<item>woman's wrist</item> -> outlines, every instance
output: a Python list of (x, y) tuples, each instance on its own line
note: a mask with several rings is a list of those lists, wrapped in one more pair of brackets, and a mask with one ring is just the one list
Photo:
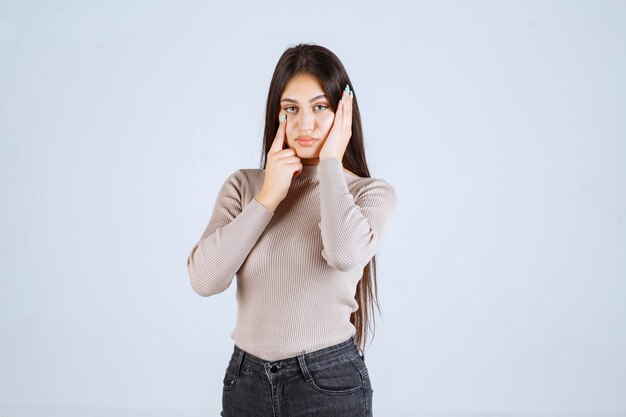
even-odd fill
[(273, 213), (276, 209), (278, 205), (266, 197), (265, 196), (261, 190), (255, 197), (258, 203), (265, 207), (265, 208)]

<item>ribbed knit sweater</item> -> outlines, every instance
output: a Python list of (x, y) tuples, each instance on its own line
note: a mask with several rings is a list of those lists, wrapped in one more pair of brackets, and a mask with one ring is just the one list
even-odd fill
[(231, 334), (234, 343), (242, 349), (264, 360), (273, 361), (311, 352), (345, 341), (357, 332), (350, 320), (350, 315), (359, 308), (355, 298), (357, 284), (389, 227), (398, 200), (394, 188), (383, 179), (358, 177), (345, 171), (339, 158), (328, 158), (315, 165), (304, 165), (300, 175), (293, 178), (287, 195), (273, 213), (254, 198), (262, 188), (265, 169), (240, 169), (230, 174), (219, 191), (209, 223), (188, 256), (187, 266), (192, 288), (201, 296), (212, 296), (225, 291), (231, 284), (233, 277), (237, 277), (237, 315), (235, 328)]

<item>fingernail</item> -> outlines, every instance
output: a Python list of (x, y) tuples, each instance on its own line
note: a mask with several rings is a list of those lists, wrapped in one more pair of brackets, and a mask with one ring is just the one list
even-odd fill
[(347, 83), (345, 89), (345, 90), (347, 94), (350, 90), (349, 86)]
[(280, 120), (281, 122), (286, 120), (287, 115), (283, 113), (280, 118)]
[(351, 99), (353, 99), (353, 93), (351, 90), (350, 93)]
[(341, 102), (342, 104), (344, 100), (344, 98), (342, 95)]

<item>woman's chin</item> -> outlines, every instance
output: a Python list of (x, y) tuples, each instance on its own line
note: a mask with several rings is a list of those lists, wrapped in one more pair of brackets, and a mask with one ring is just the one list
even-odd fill
[(296, 151), (297, 156), (301, 158), (314, 158), (318, 157), (319, 153), (319, 150), (315, 148), (309, 147), (304, 147), (296, 145), (294, 148)]
[(319, 152), (297, 152), (297, 155), (300, 159), (305, 160), (310, 160), (317, 159), (319, 156)]

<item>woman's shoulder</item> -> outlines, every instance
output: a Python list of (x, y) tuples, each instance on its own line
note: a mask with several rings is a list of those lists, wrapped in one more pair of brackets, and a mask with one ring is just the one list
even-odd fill
[(237, 178), (241, 180), (253, 180), (257, 177), (263, 176), (264, 170), (257, 168), (238, 168), (230, 173), (227, 178)]
[(264, 177), (264, 170), (260, 168), (241, 168), (237, 171), (239, 171), (241, 176), (243, 176), (246, 180), (250, 181), (254, 181)]
[(351, 172), (344, 170), (346, 177), (359, 184), (364, 186), (367, 185), (374, 184), (391, 186), (390, 182), (388, 182), (385, 178), (381, 177), (364, 177), (358, 176)]
[(242, 201), (246, 200), (249, 201), (259, 190), (263, 183), (262, 170), (251, 168), (240, 168), (232, 171), (228, 174), (223, 183), (220, 193), (220, 198), (227, 196), (234, 197)]
[(382, 177), (354, 177), (350, 176), (352, 185), (354, 189), (354, 194), (356, 198), (364, 198), (368, 196), (379, 196), (386, 200), (395, 202), (397, 199), (396, 191), (391, 183)]
[(247, 168), (239, 168), (229, 172), (227, 176), (224, 181), (224, 186), (228, 186), (233, 187), (240, 190), (263, 179), (263, 169)]
[(251, 192), (258, 189), (263, 184), (264, 176), (264, 170), (257, 168), (240, 168), (231, 172), (226, 181), (231, 183), (238, 189), (245, 193), (245, 189)]

